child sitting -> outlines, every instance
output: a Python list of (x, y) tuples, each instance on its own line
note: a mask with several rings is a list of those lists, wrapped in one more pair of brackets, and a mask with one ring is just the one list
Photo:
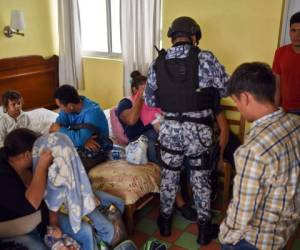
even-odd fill
[(30, 120), (28, 115), (22, 111), (23, 98), (19, 92), (12, 90), (7, 90), (2, 96), (2, 101), (3, 109), (4, 113), (0, 115), (0, 147), (4, 146), (3, 145), (4, 139), (8, 133), (17, 128), (31, 128), (31, 125)]

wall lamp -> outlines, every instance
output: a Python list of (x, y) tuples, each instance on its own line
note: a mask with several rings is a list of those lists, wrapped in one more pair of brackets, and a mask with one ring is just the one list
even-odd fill
[(24, 36), (24, 33), (19, 32), (23, 30), (24, 30), (25, 26), (24, 17), (23, 12), (18, 10), (13, 10), (11, 13), (10, 25), (9, 26), (5, 26), (3, 32), (5, 36), (9, 38), (13, 36), (14, 35), (19, 35)]

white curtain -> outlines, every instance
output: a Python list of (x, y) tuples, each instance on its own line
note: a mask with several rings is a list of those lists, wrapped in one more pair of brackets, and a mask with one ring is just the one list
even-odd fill
[(81, 49), (81, 39), (80, 20), (78, 0), (58, 0), (58, 8), (59, 42), (59, 85), (67, 84), (71, 85), (78, 89), (83, 89), (83, 71)]
[(134, 70), (138, 70), (143, 74), (147, 74), (148, 68), (151, 63), (156, 56), (154, 46), (155, 44), (158, 48), (160, 44), (160, 33), (161, 11), (161, 0), (120, 0), (121, 24), (121, 41), (124, 70), (124, 77), (123, 75), (124, 83), (124, 95), (126, 96), (130, 95), (130, 86), (129, 82), (130, 78), (130, 73)]
[(300, 11), (300, 0), (286, 0), (285, 3), (284, 11), (283, 16), (281, 32), (281, 39), (280, 44), (281, 46), (285, 44), (291, 43), (289, 35), (290, 25), (290, 19), (293, 14)]

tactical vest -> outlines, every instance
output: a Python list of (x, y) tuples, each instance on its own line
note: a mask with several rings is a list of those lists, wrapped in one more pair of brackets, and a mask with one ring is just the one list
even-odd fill
[(163, 50), (160, 52), (155, 64), (154, 68), (156, 72), (158, 89), (156, 91), (156, 96), (158, 99), (160, 107), (164, 112), (185, 112), (198, 111), (213, 108), (213, 104), (215, 100), (215, 94), (216, 90), (213, 88), (199, 88), (199, 77), (198, 79), (199, 62), (198, 55), (200, 51), (199, 47), (191, 46), (188, 56), (185, 58), (173, 58), (166, 60), (167, 51)]

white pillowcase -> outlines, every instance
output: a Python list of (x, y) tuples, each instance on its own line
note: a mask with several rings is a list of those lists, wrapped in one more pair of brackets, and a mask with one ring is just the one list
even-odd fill
[[(51, 124), (55, 122), (57, 117), (58, 117), (58, 113), (55, 112), (44, 108), (38, 108), (33, 110), (24, 112), (28, 114), (31, 122), (32, 128), (37, 132), (44, 134), (48, 133), (49, 127), (50, 129)], [(111, 127), (110, 116), (109, 109), (107, 109), (103, 111), (108, 121), (109, 129), (109, 134), (111, 138), (113, 135)], [(0, 114), (4, 113), (3, 112), (3, 108), (4, 107), (0, 106)]]
[(109, 131), (109, 136), (110, 138), (114, 138), (114, 136), (112, 130), (111, 122), (110, 113), (110, 109), (107, 109), (103, 110), (103, 111), (106, 117), (108, 123)]
[(25, 112), (26, 113), (27, 113), (31, 122), (31, 125), (34, 131), (44, 134), (48, 133), (49, 127), (50, 129), (51, 124), (55, 122), (57, 117), (58, 117), (58, 113), (52, 111), (44, 108), (40, 108)]

